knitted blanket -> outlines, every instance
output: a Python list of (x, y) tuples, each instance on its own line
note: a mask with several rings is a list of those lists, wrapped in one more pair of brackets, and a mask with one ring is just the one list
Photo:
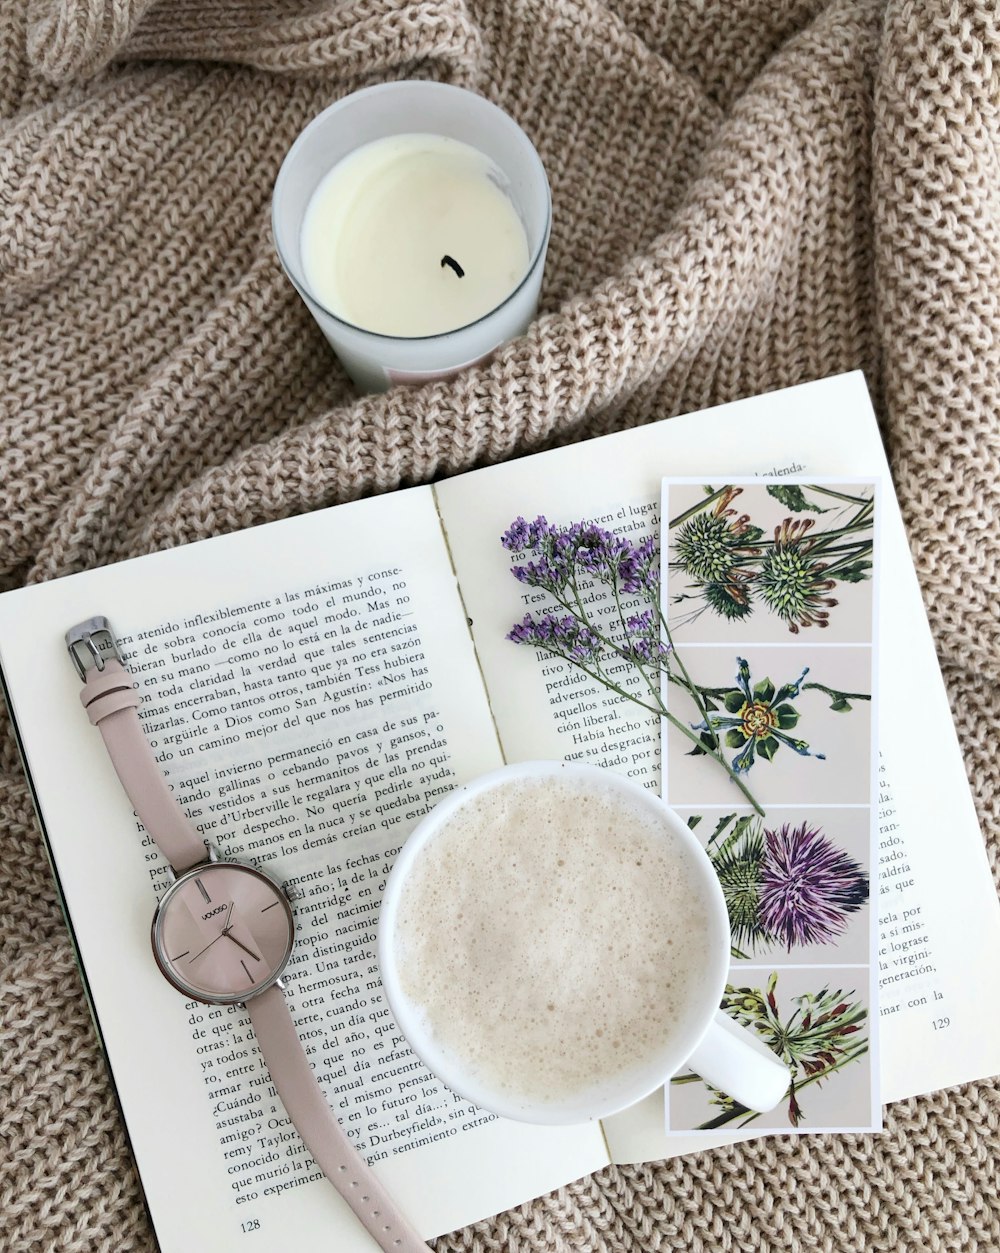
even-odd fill
[[(0, 24), (0, 580), (11, 587), (856, 367), (865, 371), (876, 402), (993, 864), (997, 868), (1000, 766), (990, 728), (1000, 723), (1000, 337), (1000, 38), (993, 4), (954, 0), (303, 0), (3, 0)], [(553, 185), (554, 223), (539, 317), (525, 337), (458, 379), (359, 399), (277, 264), (268, 228), (270, 192), (282, 157), (305, 122), (340, 95), (378, 81), (418, 76), (475, 88), (515, 116), (537, 145)], [(982, 1082), (889, 1107), (885, 1135), (762, 1139), (669, 1162), (608, 1170), (436, 1243), (442, 1251), (1000, 1249), (997, 1083)], [(0, 742), (0, 1246), (11, 1253), (129, 1253), (154, 1247), (10, 732)]]

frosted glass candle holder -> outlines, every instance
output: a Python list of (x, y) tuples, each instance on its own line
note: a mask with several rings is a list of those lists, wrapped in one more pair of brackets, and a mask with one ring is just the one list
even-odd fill
[[(396, 383), (447, 377), (490, 356), (496, 349), (524, 333), (536, 312), (551, 224), (551, 197), (544, 168), (532, 143), (511, 117), (479, 95), (457, 87), (424, 81), (406, 81), (367, 88), (338, 101), (311, 121), (294, 142), (279, 171), (272, 200), (272, 224), (276, 248), (283, 268), (356, 385), (363, 391), (382, 391)], [(491, 177), (512, 202), (527, 242), (527, 267), (500, 302), (474, 320), (455, 329), (429, 334), (386, 334), (357, 325), (328, 307), (319, 297), (303, 263), (303, 226), (308, 208), (321, 182), (337, 164), (364, 146), (392, 136), (422, 135), (442, 136), (478, 150), (495, 169)], [(412, 289), (405, 294), (411, 301), (421, 293)], [(335, 233), (330, 240), (331, 250), (339, 245)]]

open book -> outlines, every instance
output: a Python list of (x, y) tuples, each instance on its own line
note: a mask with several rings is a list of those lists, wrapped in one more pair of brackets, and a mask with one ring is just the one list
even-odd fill
[[(144, 694), (140, 715), (175, 794), (204, 834), (228, 854), (253, 859), (297, 886), (297, 944), (288, 973), (289, 1003), (317, 1074), (348, 1132), (426, 1237), (481, 1219), (608, 1164), (659, 1158), (737, 1137), (665, 1137), (662, 1093), (600, 1125), (544, 1129), (499, 1120), (450, 1095), (409, 1052), (382, 999), (374, 949), (379, 893), (394, 855), (419, 817), (455, 784), (511, 760), (579, 755), (659, 786), (659, 737), (655, 720), (624, 713), (599, 737), (587, 712), (564, 700), (565, 676), (503, 638), (533, 595), (511, 579), (499, 536), (517, 514), (565, 520), (642, 517), (655, 532), (662, 476), (805, 473), (876, 479), (888, 473), (863, 379), (854, 374), (678, 418), (454, 478), (171, 550), (0, 596), (0, 665), (50, 853), (159, 1241), (164, 1251), (252, 1249), (254, 1232), (303, 1251), (370, 1248), (370, 1240), (316, 1169), (289, 1124), (255, 1050), (245, 1011), (187, 1003), (159, 976), (149, 949), (149, 918), (166, 866), (138, 824), (77, 698), (78, 680), (62, 644), (66, 628), (97, 613), (110, 618)], [(1000, 1010), (995, 963), (1000, 916), (892, 489), (883, 492), (881, 721), (883, 850), (889, 875), (882, 884), (882, 1092), (890, 1100), (1000, 1070)]]

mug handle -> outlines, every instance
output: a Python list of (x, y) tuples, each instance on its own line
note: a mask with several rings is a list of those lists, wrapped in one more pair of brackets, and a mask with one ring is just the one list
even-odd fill
[(722, 1011), (717, 1011), (700, 1043), (688, 1059), (687, 1065), (704, 1080), (749, 1109), (759, 1112), (768, 1112), (777, 1106), (787, 1093), (792, 1077), (788, 1067), (761, 1041), (750, 1031), (736, 1023)]

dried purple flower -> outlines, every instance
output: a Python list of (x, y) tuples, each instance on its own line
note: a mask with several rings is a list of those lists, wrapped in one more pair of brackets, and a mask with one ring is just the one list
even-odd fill
[(538, 586), (557, 594), (563, 591), (571, 579), (580, 572), (597, 581), (617, 585), (625, 594), (658, 593), (657, 548), (655, 538), (646, 539), (637, 547), (628, 540), (589, 522), (577, 522), (564, 527), (549, 524), (543, 515), (529, 523), (519, 516), (501, 537), (501, 543), (511, 553), (530, 554), (534, 559), (511, 567), (514, 577), (531, 586)]
[(627, 658), (642, 664), (659, 664), (667, 659), (672, 648), (661, 640), (659, 623), (652, 610), (648, 610), (642, 613), (628, 618), (625, 623), (626, 639), (623, 651)]
[[(705, 700), (678, 662), (679, 678), (671, 671), (669, 634), (660, 609), (658, 540), (650, 535), (637, 544), (592, 522), (580, 521), (564, 527), (552, 525), (541, 514), (530, 523), (519, 515), (501, 537), (502, 546), (515, 557), (510, 571), (519, 582), (548, 592), (561, 610), (536, 618), (529, 614), (507, 634), (508, 640), (540, 649), (575, 664), (617, 695), (666, 720), (695, 744), (695, 753), (711, 753), (760, 815), (762, 809), (719, 751), (717, 741), (696, 733), (668, 710), (655, 680), (661, 674), (687, 688), (703, 718), (707, 715)], [(530, 603), (544, 597), (524, 597)]]
[(560, 617), (550, 614), (535, 618), (529, 612), (520, 624), (516, 624), (507, 635), (507, 639), (513, 642), (541, 648), (577, 662), (596, 660), (601, 656), (603, 648), (601, 640), (588, 628), (570, 615)]

